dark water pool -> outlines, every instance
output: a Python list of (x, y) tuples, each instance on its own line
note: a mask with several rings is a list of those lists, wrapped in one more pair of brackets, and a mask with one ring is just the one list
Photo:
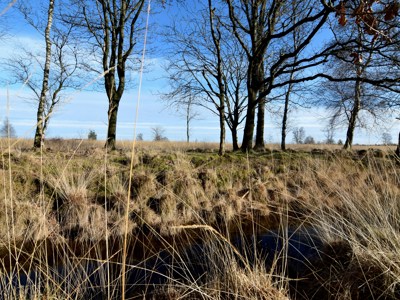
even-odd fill
[[(232, 255), (242, 268), (263, 265), (269, 271), (274, 264), (277, 274), (284, 274), (295, 281), (300, 278), (306, 277), (312, 272), (310, 267), (321, 255), (322, 242), (313, 230), (303, 230), (290, 229), (285, 231), (269, 231), (256, 236), (252, 235), (245, 237), (233, 237), (228, 245), (227, 241), (210, 242), (206, 244), (196, 243), (176, 253), (171, 249), (163, 250), (151, 257), (139, 263), (128, 265), (126, 276), (126, 291), (128, 297), (137, 297), (142, 300), (144, 295), (151, 295), (159, 287), (172, 282), (184, 284), (196, 283), (201, 284), (225, 267), (226, 256)], [(81, 299), (107, 299), (109, 294), (114, 300), (119, 298), (121, 280), (117, 280), (120, 273), (120, 267), (102, 262), (90, 261), (82, 261), (75, 266), (60, 266), (51, 270), (49, 278), (43, 277), (38, 269), (27, 274), (22, 272), (9, 274), (9, 276), (4, 276), (0, 283), (0, 287), (2, 291), (1, 297), (10, 299), (8, 290), (11, 286), (17, 291), (28, 296), (39, 287), (43, 292), (47, 279), (59, 283), (61, 290), (65, 291), (74, 298)], [(111, 286), (113, 290), (107, 290), (106, 286)]]

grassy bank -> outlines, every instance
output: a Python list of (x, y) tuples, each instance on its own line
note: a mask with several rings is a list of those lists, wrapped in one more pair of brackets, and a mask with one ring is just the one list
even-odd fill
[[(348, 153), (331, 147), (301, 148), (281, 153), (273, 148), (263, 153), (228, 153), (221, 157), (216, 154), (216, 144), (139, 143), (133, 157), (128, 143), (119, 145), (121, 150), (107, 153), (100, 142), (52, 140), (43, 151), (33, 151), (21, 141), (9, 144), (2, 140), (0, 170), (1, 200), (0, 221), (1, 285), (12, 299), (32, 293), (39, 298), (78, 299), (90, 289), (95, 275), (97, 287), (108, 298), (120, 298), (122, 277), (140, 270), (149, 270), (157, 257), (162, 260), (168, 252), (167, 264), (173, 273), (175, 268), (181, 270), (179, 277), (162, 274), (167, 280), (157, 287), (145, 287), (128, 294), (158, 299), (277, 299), (395, 299), (399, 297), (400, 264), (399, 260), (400, 198), (399, 160), (393, 154), (393, 149), (356, 149)], [(254, 235), (271, 230), (288, 232), (288, 228), (313, 228), (324, 243), (320, 255), (312, 263), (314, 269), (309, 277), (291, 280), (280, 262), (287, 259), (285, 251), (278, 253), (275, 264), (266, 269), (262, 260), (249, 259), (234, 247), (232, 237)], [(185, 271), (193, 256), (185, 250), (196, 244), (207, 245), (201, 248), (208, 272), (200, 279)], [(18, 290), (18, 280), (32, 281), (31, 291)], [(128, 260), (122, 260), (123, 244), (127, 239)], [(55, 270), (61, 266), (63, 276), (55, 279)], [(12, 283), (9, 277), (11, 273), (18, 274)], [(30, 270), (39, 275), (29, 278)]]

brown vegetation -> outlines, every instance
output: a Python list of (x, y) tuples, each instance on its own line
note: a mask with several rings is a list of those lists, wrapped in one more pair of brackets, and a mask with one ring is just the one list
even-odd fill
[[(229, 237), (239, 234), (244, 236), (281, 228), (312, 227), (318, 232), (325, 245), (321, 259), (315, 262), (314, 277), (296, 287), (298, 298), (306, 289), (310, 298), (311, 292), (327, 299), (374, 299), (380, 297), (394, 300), (399, 292), (400, 270), (398, 261), (400, 245), (399, 235), (400, 189), (399, 162), (392, 150), (355, 150), (351, 152), (331, 149), (310, 151), (296, 150), (284, 152), (272, 150), (261, 153), (228, 153), (221, 157), (212, 149), (195, 150), (199, 145), (190, 144), (185, 150), (173, 148), (183, 146), (175, 144), (169, 150), (157, 143), (140, 143), (132, 161), (130, 149), (106, 153), (96, 142), (84, 143), (77, 141), (50, 141), (47, 151), (39, 152), (25, 149), (20, 145), (1, 149), (0, 178), (1, 189), (0, 232), (3, 270), (25, 271), (34, 266), (46, 274), (46, 270), (60, 264), (76, 266), (88, 261), (104, 262), (100, 265), (119, 262), (121, 243), (128, 228), (130, 267), (156, 254), (163, 249), (181, 250), (194, 243), (210, 243), (210, 258), (215, 264), (215, 273), (200, 286), (185, 286), (173, 282), (152, 292), (158, 299), (162, 293), (169, 300), (188, 293), (196, 299), (208, 297), (226, 299), (229, 290), (239, 297), (266, 299), (290, 297), (294, 292), (288, 287), (289, 278), (284, 279), (284, 273), (277, 277), (275, 271), (252, 265), (244, 268), (236, 263), (229, 248)], [(51, 292), (62, 298), (63, 293), (75, 293), (56, 285)], [(203, 226), (213, 228), (216, 233), (204, 233)], [(131, 198), (127, 200), (129, 181), (131, 181)], [(108, 288), (106, 282), (104, 289), (116, 289), (117, 285)], [(134, 171), (130, 178), (131, 163)], [(223, 258), (222, 264), (215, 262)]]

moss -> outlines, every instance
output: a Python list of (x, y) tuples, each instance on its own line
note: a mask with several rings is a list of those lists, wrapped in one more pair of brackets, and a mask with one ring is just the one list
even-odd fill
[(210, 156), (209, 154), (201, 153), (189, 153), (188, 156), (191, 162), (195, 168), (197, 168), (204, 165), (208, 162), (210, 161)]
[(150, 169), (154, 172), (156, 173), (169, 170), (173, 167), (174, 159), (173, 155), (154, 155), (156, 156), (148, 157), (145, 159), (146, 163), (146, 167)]
[(112, 163), (120, 164), (120, 165), (124, 166), (128, 166), (130, 163), (130, 158), (129, 158), (125, 155), (118, 155), (120, 156), (115, 156), (110, 159)]

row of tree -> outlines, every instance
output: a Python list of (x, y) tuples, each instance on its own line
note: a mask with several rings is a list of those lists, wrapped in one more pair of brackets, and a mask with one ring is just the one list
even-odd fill
[[(109, 100), (108, 111), (108, 126), (106, 148), (115, 149), (117, 118), (119, 105), (127, 84), (131, 80), (127, 75), (129, 68), (137, 66), (137, 58), (134, 54), (138, 41), (143, 31), (143, 15), (145, 0), (78, 0), (41, 0), (32, 2), (24, 1), (14, 1), (8, 5), (18, 10), (24, 18), (44, 39), (44, 50), (33, 51), (29, 48), (23, 49), (22, 54), (9, 60), (6, 64), (17, 81), (26, 84), (32, 91), (38, 104), (37, 109), (37, 123), (34, 141), (34, 147), (39, 148), (43, 145), (46, 129), (55, 108), (61, 101), (66, 99), (71, 89), (79, 90), (91, 84), (96, 85), (101, 82)], [(92, 83), (87, 84), (85, 79), (96, 77)], [(42, 72), (34, 72), (37, 67)], [(8, 1), (1, 1), (7, 5)]]
[[(170, 45), (160, 55), (168, 58), (166, 69), (172, 87), (165, 97), (169, 104), (185, 111), (187, 126), (195, 116), (194, 106), (204, 106), (218, 117), (220, 126), (220, 155), (225, 151), (226, 125), (231, 132), (234, 150), (264, 149), (265, 111), (279, 100), (281, 112), (281, 148), (285, 150), (290, 110), (297, 105), (318, 106), (325, 105), (333, 113), (329, 123), (332, 129), (344, 123), (348, 126), (344, 148), (352, 147), (355, 126), (363, 126), (363, 117), (379, 119), (393, 112), (399, 105), (400, 32), (398, 19), (399, 3), (395, 0), (345, 0), (340, 2), (333, 0), (222, 0), (174, 1), (156, 1), (157, 6), (172, 5), (178, 13), (176, 20), (162, 31), (163, 43)], [(34, 146), (41, 147), (50, 117), (55, 108), (71, 89), (83, 89), (86, 75), (98, 78), (108, 97), (108, 126), (106, 148), (115, 149), (118, 109), (125, 89), (134, 78), (129, 78), (129, 68), (138, 69), (138, 41), (142, 39), (145, 28), (146, 0), (42, 0), (31, 3), (16, 1), (14, 5), (32, 27), (43, 36), (46, 45), (40, 54), (26, 49), (22, 55), (7, 62), (16, 80), (23, 82), (32, 90), (38, 102), (37, 123)], [(239, 148), (238, 131), (243, 125), (243, 137)], [(33, 65), (40, 66), (41, 74), (32, 73)]]
[(400, 46), (398, 17), (399, 3), (391, 1), (336, 1), (291, 0), (287, 1), (269, 0), (209, 0), (200, 2), (195, 8), (199, 13), (192, 11), (193, 5), (182, 5), (186, 17), (183, 22), (173, 24), (166, 33), (167, 41), (173, 45), (169, 64), (166, 69), (169, 73), (172, 90), (165, 99), (174, 106), (187, 107), (194, 96), (193, 104), (204, 106), (216, 114), (220, 120), (220, 153), (224, 153), (225, 122), (231, 131), (234, 150), (239, 149), (238, 132), (239, 125), (244, 123), (243, 138), (241, 145), (243, 151), (264, 148), (265, 111), (270, 103), (279, 101), (281, 112), (281, 148), (285, 150), (290, 108), (297, 105), (325, 106), (332, 112), (327, 129), (332, 131), (338, 126), (345, 124), (347, 132), (344, 148), (349, 149), (353, 144), (355, 126), (363, 126), (366, 120), (372, 117), (377, 121), (387, 118), (400, 106), (399, 95)]

